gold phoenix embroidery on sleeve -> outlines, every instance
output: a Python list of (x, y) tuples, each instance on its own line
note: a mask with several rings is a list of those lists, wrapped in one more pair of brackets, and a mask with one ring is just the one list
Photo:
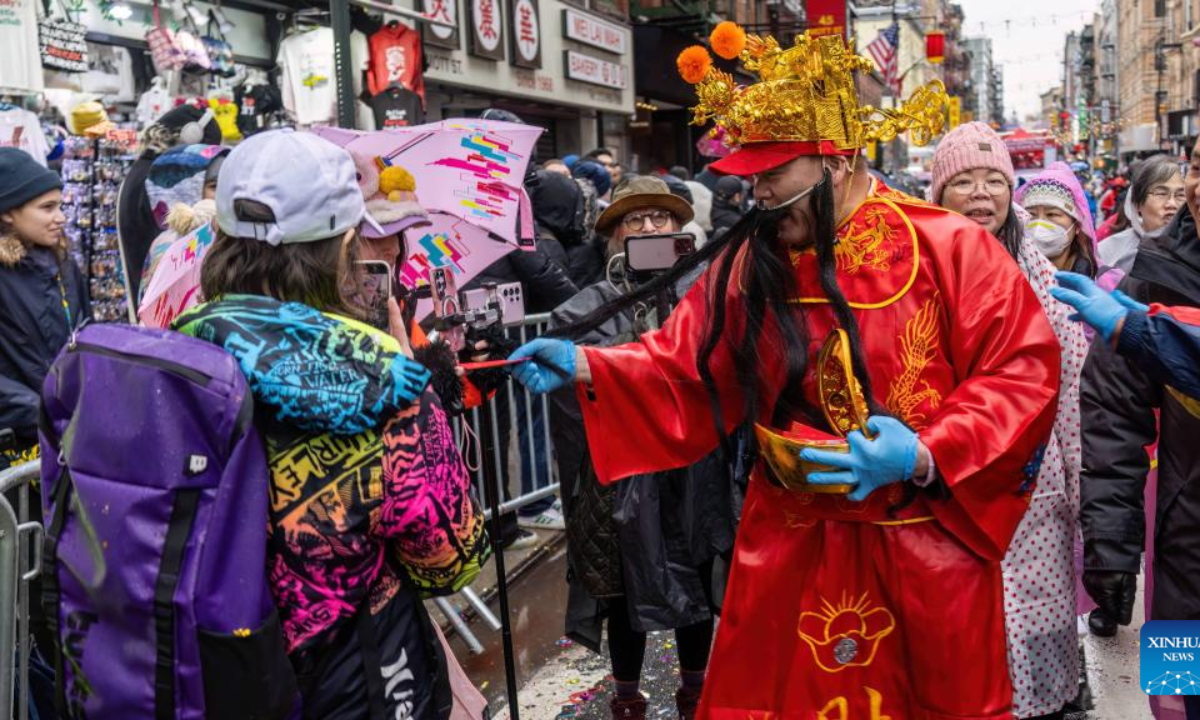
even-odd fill
[(937, 294), (925, 303), (917, 313), (907, 321), (903, 335), (900, 339), (903, 370), (891, 383), (885, 403), (888, 409), (910, 424), (924, 422), (925, 413), (913, 412), (921, 403), (928, 401), (931, 409), (936, 409), (942, 400), (940, 392), (929, 386), (928, 382), (921, 379), (921, 374), (936, 354), (938, 331)]
[(864, 227), (860, 229), (856, 222), (852, 222), (835, 248), (835, 255), (838, 268), (850, 275), (857, 274), (863, 267), (885, 272), (890, 269), (890, 247), (897, 231), (887, 220), (889, 209), (885, 206), (867, 209), (864, 216)]

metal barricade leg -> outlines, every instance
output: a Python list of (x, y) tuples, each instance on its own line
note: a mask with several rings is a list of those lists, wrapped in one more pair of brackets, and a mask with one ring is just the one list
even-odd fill
[[(22, 649), (17, 642), (17, 588), (20, 583), (18, 567), (18, 524), (16, 514), (6, 498), (0, 495), (0, 718), (7, 719), (13, 717), (13, 701), (15, 694), (15, 662)], [(27, 694), (27, 688), (21, 687), (22, 696)]]
[[(30, 521), (29, 482), (40, 474), (40, 463), (36, 460), (0, 471), (0, 720), (27, 720), (29, 711), (29, 666), (31, 643), (29, 583), (41, 572), (43, 528), (41, 523)], [(17, 507), (16, 512), (3, 494), (17, 488)], [(21, 688), (16, 697), (16, 715), (13, 714), (14, 687)]]
[(478, 655), (483, 654), (485, 649), (478, 639), (469, 628), (456, 609), (449, 602), (446, 598), (441, 597), (433, 599), (435, 604), (451, 624), (457, 634), (462, 637), (472, 654)]
[(467, 587), (462, 589), (459, 593), (472, 607), (481, 618), (495, 631), (501, 630), (502, 626), (500, 621), (478, 594), (474, 592), (472, 588)]
[[(18, 488), (18, 571), (20, 578), (18, 589), (17, 635), (19, 647), (17, 677), (22, 691), (17, 701), (18, 707), (17, 720), (27, 720), (29, 715), (29, 670), (31, 643), (29, 583), (40, 573), (42, 557), (42, 524), (30, 521), (29, 504), (29, 483), (25, 482)], [(30, 549), (34, 555), (29, 568), (25, 566), (30, 557)]]

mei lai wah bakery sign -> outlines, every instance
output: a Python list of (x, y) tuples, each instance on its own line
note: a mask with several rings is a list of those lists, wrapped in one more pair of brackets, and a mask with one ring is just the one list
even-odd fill
[(612, 23), (571, 8), (565, 8), (563, 12), (563, 31), (566, 38), (618, 55), (623, 55), (628, 51), (629, 35), (628, 30)]
[(627, 54), (630, 44), (630, 34), (627, 28), (571, 8), (564, 8), (562, 12), (563, 38), (602, 51), (599, 55), (572, 49), (564, 49), (564, 72), (568, 79), (608, 88), (623, 90), (629, 86), (629, 66), (620, 62)]
[(627, 85), (627, 66), (603, 60), (571, 50), (566, 50), (564, 56), (564, 64), (567, 78), (596, 85), (617, 89), (625, 89)]

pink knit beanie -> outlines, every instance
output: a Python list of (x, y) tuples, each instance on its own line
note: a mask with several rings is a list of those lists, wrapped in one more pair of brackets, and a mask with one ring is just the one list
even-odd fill
[(941, 196), (944, 185), (957, 174), (979, 168), (995, 170), (1003, 174), (1011, 187), (1015, 182), (1014, 171), (1010, 155), (1004, 143), (992, 128), (981, 122), (969, 122), (961, 125), (951, 131), (939, 142), (934, 155), (931, 175), (932, 179), (930, 199), (934, 204), (941, 204)]

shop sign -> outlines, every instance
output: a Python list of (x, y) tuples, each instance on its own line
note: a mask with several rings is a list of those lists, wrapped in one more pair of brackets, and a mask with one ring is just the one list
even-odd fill
[(617, 54), (627, 53), (629, 33), (627, 29), (571, 8), (565, 8), (563, 12), (563, 27), (564, 37), (606, 51)]
[(809, 20), (807, 30), (810, 35), (816, 36), (846, 34), (847, 4), (846, 0), (806, 0), (806, 16)]
[(520, 69), (513, 72), (516, 86), (523, 90), (530, 90), (545, 93), (553, 93), (555, 89), (553, 78), (547, 75), (541, 74), (528, 69)]
[(537, 0), (510, 0), (511, 14), (510, 22), (512, 42), (512, 51), (510, 60), (513, 65), (526, 68), (541, 68), (541, 32)]
[(106, 131), (105, 138), (108, 141), (127, 149), (132, 149), (136, 147), (138, 143), (138, 132), (134, 129), (113, 128)]
[(564, 57), (565, 76), (569, 79), (615, 89), (625, 89), (627, 85), (627, 74), (625, 65), (607, 61), (571, 50), (565, 50)]
[(503, 33), (502, 0), (465, 0), (470, 3), (472, 32), (471, 37), (471, 54), (488, 59), (499, 60), (504, 59)]
[(430, 23), (423, 23), (423, 40), (427, 45), (458, 50), (459, 46), (458, 15), (457, 0), (423, 0), (423, 14), (430, 18), (454, 26), (447, 27)]

